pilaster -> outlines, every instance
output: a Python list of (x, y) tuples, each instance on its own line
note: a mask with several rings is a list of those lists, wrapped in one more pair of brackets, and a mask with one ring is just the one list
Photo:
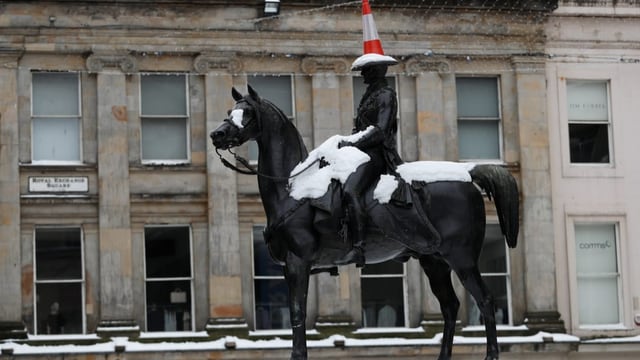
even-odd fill
[(99, 193), (99, 242), (100, 264), (100, 321), (96, 332), (102, 336), (127, 335), (136, 337), (140, 330), (135, 320), (133, 286), (132, 240), (130, 214), (129, 168), (128, 155), (128, 124), (126, 92), (126, 76), (124, 72), (136, 70), (135, 58), (126, 55), (116, 54), (92, 54), (87, 58), (86, 65), (89, 71), (97, 74), (98, 173)]
[(546, 91), (545, 62), (544, 58), (516, 57), (511, 60), (515, 71), (518, 100), (517, 106), (519, 123), (521, 177), (522, 211), (521, 241), (524, 247), (526, 305), (525, 322), (530, 329), (551, 332), (565, 332), (564, 325), (557, 310), (557, 300), (553, 227), (551, 183), (549, 149), (549, 136), (546, 109)]
[(350, 66), (346, 59), (335, 57), (307, 57), (302, 60), (301, 64), (301, 68), (304, 73), (310, 75), (312, 79), (312, 89), (313, 143), (316, 147), (330, 137), (336, 134), (336, 129), (341, 129), (340, 96), (340, 81), (339, 76), (346, 74), (349, 70)]
[(443, 60), (420, 56), (409, 60), (406, 65), (406, 72), (416, 78), (416, 114), (418, 141), (418, 160), (447, 160), (447, 145), (451, 146), (451, 141), (447, 142), (447, 137), (456, 128), (450, 124), (451, 118), (446, 101), (445, 90), (450, 88), (453, 76), (450, 72), (450, 65)]
[(0, 115), (0, 283), (2, 287), (0, 294), (0, 339), (26, 337), (26, 329), (22, 320), (22, 290), (20, 244), (20, 201), (18, 157), (19, 151), (19, 139), (17, 107), (18, 100), (17, 91), (17, 82), (18, 62), (22, 51), (14, 50), (0, 49)]
[[(223, 166), (215, 156), (207, 156), (207, 167), (208, 210), (209, 224), (208, 238), (209, 246), (209, 318), (205, 330), (212, 336), (234, 335), (245, 336), (249, 333), (244, 314), (242, 298), (242, 273), (240, 257), (240, 243), (239, 234), (237, 188), (236, 174)], [(242, 63), (232, 58), (203, 54), (194, 59), (194, 68), (199, 72), (205, 74), (207, 154), (214, 154), (214, 148), (207, 135), (220, 124), (226, 113), (233, 105), (231, 94), (233, 79), (230, 73), (242, 69)]]

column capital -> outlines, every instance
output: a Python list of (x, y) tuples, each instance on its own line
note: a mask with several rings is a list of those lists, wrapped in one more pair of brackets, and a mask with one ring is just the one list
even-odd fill
[(544, 75), (546, 63), (546, 58), (541, 55), (539, 56), (515, 56), (511, 58), (512, 66), (517, 73), (540, 73)]
[(301, 68), (304, 73), (309, 75), (319, 73), (333, 72), (337, 74), (347, 74), (350, 70), (350, 65), (348, 61), (344, 58), (340, 57), (314, 57), (306, 57), (302, 60), (301, 64)]
[(17, 68), (17, 64), (19, 59), (20, 59), (24, 52), (22, 49), (10, 48), (4, 48), (0, 47), (0, 68), (13, 69)]
[(138, 68), (137, 60), (133, 55), (126, 53), (111, 53), (93, 52), (86, 60), (86, 64), (87, 70), (91, 73), (97, 73), (106, 68), (119, 68), (123, 73), (128, 74), (135, 73)]
[(196, 57), (193, 62), (193, 66), (195, 71), (201, 74), (205, 74), (211, 71), (225, 71), (232, 74), (237, 74), (243, 69), (243, 63), (233, 54), (218, 54), (202, 53)]
[(405, 68), (407, 73), (412, 76), (416, 76), (420, 73), (427, 72), (435, 72), (441, 74), (451, 73), (451, 66), (449, 62), (444, 59), (427, 56), (418, 56), (410, 59), (406, 62)]

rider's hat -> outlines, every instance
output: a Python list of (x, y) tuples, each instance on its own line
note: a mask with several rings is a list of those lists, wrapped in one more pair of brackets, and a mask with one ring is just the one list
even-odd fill
[(394, 65), (398, 64), (398, 61), (392, 57), (385, 55), (381, 44), (368, 0), (362, 0), (363, 42), (364, 54), (357, 58), (352, 65), (351, 70), (360, 70), (364, 67), (370, 65)]

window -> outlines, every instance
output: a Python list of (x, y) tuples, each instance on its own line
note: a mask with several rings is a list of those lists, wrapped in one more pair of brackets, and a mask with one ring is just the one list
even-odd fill
[(189, 161), (188, 112), (187, 85), (187, 76), (180, 74), (142, 74), (140, 80), (141, 108), (141, 123), (142, 161), (148, 163), (185, 163)]
[(500, 108), (498, 78), (492, 77), (460, 77), (456, 78), (458, 142), (459, 160), (501, 160), (501, 155), (501, 117)]
[(372, 265), (368, 265), (361, 270), (361, 292), (363, 319), (363, 327), (401, 327), (405, 326), (405, 267), (403, 263), (392, 261), (388, 261), (383, 263)]
[[(487, 224), (485, 232), (485, 238), (478, 265), (483, 279), (494, 299), (496, 324), (511, 324), (512, 315), (509, 262), (506, 244), (498, 224)], [(468, 300), (468, 321), (469, 325), (479, 325), (484, 324), (481, 314), (473, 298), (467, 294)]]
[(570, 163), (610, 163), (610, 126), (608, 86), (608, 81), (580, 80), (567, 80), (567, 111), (568, 115)]
[(577, 288), (578, 312), (579, 324), (582, 326), (621, 324), (621, 310), (620, 275), (618, 263), (618, 253), (619, 249), (617, 223), (574, 223), (575, 245)]
[(80, 87), (80, 79), (78, 73), (58, 72), (33, 72), (32, 79), (31, 115), (32, 119), (32, 163), (79, 163), (81, 159), (81, 128), (80, 124), (81, 114)]
[(35, 233), (35, 306), (34, 327), (36, 334), (79, 334), (84, 333), (85, 329), (83, 253), (81, 228), (36, 228)]
[(274, 262), (271, 257), (263, 236), (263, 226), (254, 226), (253, 231), (254, 283), (255, 330), (278, 329), (290, 329), (290, 317), (288, 303), (288, 288), (283, 273), (283, 268)]
[[(247, 79), (249, 85), (257, 91), (260, 96), (271, 102), (283, 111), (286, 116), (293, 121), (294, 110), (293, 101), (293, 84), (291, 75), (250, 75)], [(248, 159), (253, 163), (257, 163), (258, 159), (258, 147), (256, 141), (252, 140), (248, 142)]]
[(151, 226), (145, 228), (144, 234), (145, 250), (146, 296), (147, 331), (189, 331), (193, 329), (191, 246), (190, 231), (189, 226)]

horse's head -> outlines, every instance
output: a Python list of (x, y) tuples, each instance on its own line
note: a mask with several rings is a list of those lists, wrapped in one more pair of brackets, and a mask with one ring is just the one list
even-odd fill
[(238, 146), (251, 139), (255, 139), (260, 134), (260, 112), (261, 100), (256, 91), (248, 85), (249, 94), (244, 96), (239, 93), (235, 88), (232, 88), (232, 95), (236, 103), (234, 107), (228, 111), (228, 117), (224, 119), (223, 123), (210, 133), (213, 144), (216, 148), (226, 149)]

